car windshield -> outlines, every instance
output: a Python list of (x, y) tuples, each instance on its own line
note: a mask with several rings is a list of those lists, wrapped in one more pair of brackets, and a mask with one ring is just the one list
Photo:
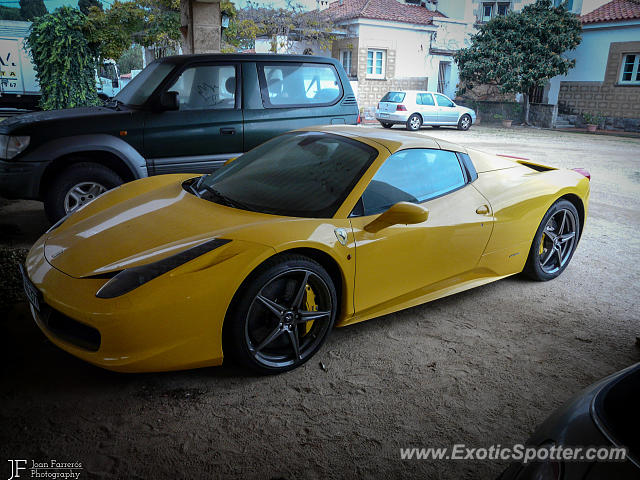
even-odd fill
[(125, 105), (134, 106), (140, 106), (144, 104), (162, 81), (175, 66), (170, 63), (154, 62), (150, 64), (130, 81), (113, 99)]
[(405, 92), (387, 92), (384, 96), (381, 101), (382, 102), (400, 103), (404, 101), (405, 96)]
[(228, 204), (264, 213), (311, 218), (328, 218), (332, 217), (378, 153), (374, 148), (357, 141), (334, 134), (315, 132), (294, 132), (279, 136), (259, 146), (213, 173), (203, 178), (200, 183), (203, 191), (214, 192), (217, 197), (225, 198)]

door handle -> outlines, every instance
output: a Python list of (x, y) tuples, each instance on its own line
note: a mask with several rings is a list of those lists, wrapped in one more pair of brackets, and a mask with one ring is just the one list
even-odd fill
[(485, 215), (489, 213), (489, 207), (486, 205), (481, 205), (476, 209), (476, 213), (481, 215)]
[(220, 133), (223, 135), (234, 135), (236, 132), (235, 128), (220, 128)]

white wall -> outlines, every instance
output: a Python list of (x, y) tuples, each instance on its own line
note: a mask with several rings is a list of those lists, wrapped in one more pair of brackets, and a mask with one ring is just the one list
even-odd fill
[(359, 39), (359, 48), (371, 48), (394, 49), (396, 54), (395, 78), (428, 76), (429, 71), (426, 58), (429, 51), (431, 33), (435, 27), (405, 24), (398, 22), (380, 22), (372, 20), (361, 19), (358, 31)]
[(549, 103), (553, 104), (557, 103), (560, 85), (561, 81), (584, 81), (603, 82), (611, 42), (621, 42), (638, 41), (640, 37), (640, 22), (636, 21), (634, 26), (632, 22), (619, 22), (603, 24), (595, 26), (584, 25), (583, 30), (583, 36), (581, 44), (574, 51), (566, 52), (565, 57), (576, 60), (576, 66), (569, 71), (567, 75), (554, 77), (550, 80)]

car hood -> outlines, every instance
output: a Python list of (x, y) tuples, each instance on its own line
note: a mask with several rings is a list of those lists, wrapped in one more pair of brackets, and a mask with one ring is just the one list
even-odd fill
[(33, 125), (40, 125), (44, 123), (55, 122), (65, 122), (72, 120), (87, 118), (92, 118), (101, 115), (117, 113), (117, 110), (99, 106), (92, 107), (83, 107), (59, 110), (42, 111), (27, 113), (11, 117), (0, 123), (0, 134), (10, 134), (17, 130), (23, 131), (25, 127), (27, 128)]
[(194, 175), (165, 175), (139, 180), (122, 186), (105, 194), (73, 214), (57, 228), (48, 233), (45, 242), (45, 257), (52, 266), (70, 276), (78, 278), (106, 274), (135, 266), (151, 263), (215, 238), (221, 238), (255, 243), (255, 229), (265, 224), (290, 221), (296, 219), (240, 210), (213, 203), (195, 196), (182, 188), (182, 183)]

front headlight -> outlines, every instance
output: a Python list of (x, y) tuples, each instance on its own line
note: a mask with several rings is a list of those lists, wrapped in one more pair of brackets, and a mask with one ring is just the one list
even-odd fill
[(96, 297), (105, 299), (118, 297), (127, 293), (133, 290), (155, 278), (192, 260), (204, 254), (230, 242), (228, 239), (213, 239), (153, 263), (136, 267), (132, 267), (119, 272), (97, 291)]
[(30, 140), (30, 136), (20, 136), (0, 135), (0, 158), (6, 160), (10, 160), (23, 151), (28, 147)]

